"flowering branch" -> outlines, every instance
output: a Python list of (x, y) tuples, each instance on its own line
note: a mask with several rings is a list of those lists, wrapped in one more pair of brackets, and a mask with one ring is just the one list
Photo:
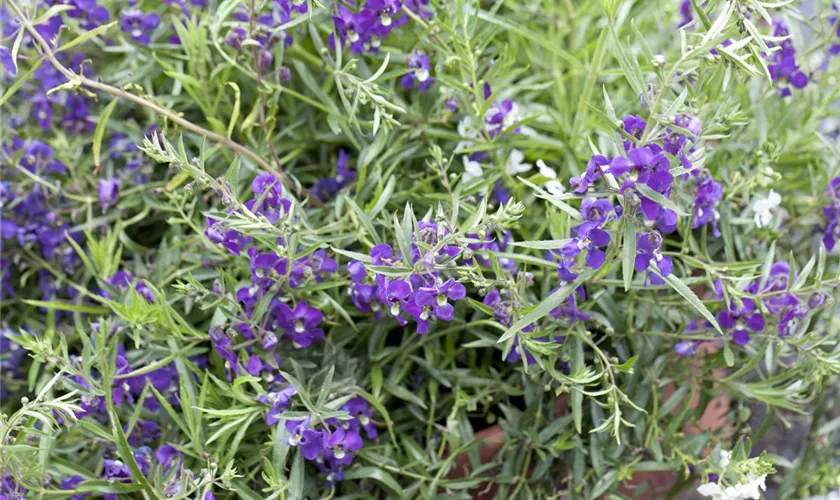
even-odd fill
[[(40, 47), (43, 54), (59, 72), (63, 74), (74, 86), (83, 86), (102, 91), (117, 98), (122, 98), (134, 102), (163, 116), (191, 131), (203, 136), (253, 160), (260, 168), (277, 176), (285, 187), (296, 185), (285, 173), (274, 168), (265, 160), (251, 150), (227, 137), (206, 129), (183, 118), (176, 113), (152, 101), (98, 81), (88, 78), (82, 74), (77, 74), (62, 64), (55, 55), (49, 44), (34, 27), (18, 5), (12, 0), (6, 2), (20, 19), (23, 27), (30, 34)], [(304, 197), (309, 194), (306, 188), (300, 187), (299, 191)], [(317, 204), (317, 199), (312, 201)]]

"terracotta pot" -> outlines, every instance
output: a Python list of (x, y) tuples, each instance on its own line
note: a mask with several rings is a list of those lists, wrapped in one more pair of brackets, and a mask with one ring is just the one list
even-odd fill
[[(678, 473), (669, 471), (635, 472), (631, 477), (620, 484), (618, 491), (623, 495), (649, 499), (664, 498), (676, 483), (679, 478)], [(683, 430), (686, 434), (695, 435), (701, 432), (719, 430), (726, 426), (731, 399), (728, 394), (721, 394), (710, 401), (700, 419), (695, 423), (687, 424)], [(504, 442), (504, 433), (498, 424), (474, 433), (476, 438), (485, 441), (479, 449), (481, 464), (491, 461), (500, 450)], [(465, 453), (456, 457), (455, 465), (447, 476), (453, 479), (467, 477), (470, 472), (469, 458)], [(499, 485), (471, 490), (472, 497), (478, 500), (491, 499), (496, 493)], [(554, 414), (559, 416), (568, 413), (568, 404), (566, 394), (555, 399)], [(663, 388), (666, 402), (676, 391), (676, 387), (672, 382)], [(700, 402), (699, 392), (689, 404), (689, 408), (696, 409)], [(710, 354), (717, 349), (706, 344), (699, 348)], [(725, 377), (725, 370), (719, 369), (714, 372), (717, 378)], [(680, 411), (681, 403), (673, 411), (674, 415)]]

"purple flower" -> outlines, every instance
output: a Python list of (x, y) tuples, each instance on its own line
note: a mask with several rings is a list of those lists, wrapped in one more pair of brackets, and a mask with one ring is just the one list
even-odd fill
[(311, 306), (305, 301), (300, 301), (293, 310), (287, 305), (280, 302), (276, 302), (272, 314), (276, 319), (278, 325), (285, 330), (285, 336), (291, 340), (295, 348), (305, 348), (317, 341), (323, 340), (324, 336), (324, 331), (317, 326), (322, 322), (323, 318), (321, 311)]
[(832, 179), (826, 189), (829, 199), (829, 204), (822, 208), (825, 224), (823, 241), (826, 248), (829, 251), (833, 250), (838, 240), (840, 240), (840, 176)]
[(582, 194), (588, 190), (589, 185), (593, 183), (605, 173), (610, 165), (610, 160), (601, 155), (593, 155), (587, 164), (586, 171), (583, 176), (570, 178), (570, 186), (576, 186), (573, 190), (574, 193)]
[(312, 195), (322, 201), (326, 201), (332, 198), (352, 181), (355, 177), (355, 173), (347, 167), (351, 156), (341, 148), (336, 164), (336, 173), (334, 176), (325, 178), (318, 181), (312, 188)]
[(232, 255), (240, 255), (242, 249), (253, 241), (251, 237), (241, 234), (235, 230), (227, 230), (223, 222), (207, 217), (207, 228), (204, 233), (212, 243), (220, 244), (229, 251)]
[[(551, 311), (550, 315), (555, 319), (565, 318), (570, 324), (579, 321), (586, 321), (590, 319), (591, 315), (581, 312), (578, 308), (578, 300), (586, 301), (586, 294), (583, 287), (578, 287), (575, 292), (569, 295), (562, 304)], [(549, 295), (555, 293), (559, 288), (551, 291)]]
[(167, 474), (169, 470), (176, 462), (181, 460), (181, 453), (174, 446), (166, 444), (158, 449), (155, 455), (155, 460), (162, 468), (164, 474)]
[(672, 270), (672, 259), (668, 256), (663, 256), (661, 252), (662, 237), (658, 231), (653, 231), (649, 233), (636, 233), (637, 240), (636, 245), (637, 253), (634, 264), (636, 272), (641, 273), (649, 270), (651, 263), (655, 265), (662, 277), (655, 273), (647, 272), (647, 278), (652, 284), (657, 285), (664, 284), (663, 278), (671, 274)]
[[(699, 340), (681, 340), (675, 344), (674, 351), (681, 356), (688, 356), (694, 354), (698, 347), (705, 341)], [(695, 321), (690, 321), (686, 326), (683, 332), (683, 335), (696, 333), (702, 331), (710, 330), (713, 326), (707, 321), (703, 321), (702, 323)]]
[(375, 425), (372, 420), (373, 412), (366, 400), (361, 397), (356, 397), (351, 399), (339, 409), (350, 414), (352, 418), (348, 420), (337, 421), (336, 423), (344, 428), (358, 433), (363, 429), (369, 439), (374, 439), (379, 435)]
[(14, 60), (11, 55), (9, 48), (5, 46), (0, 46), (0, 63), (11, 76), (16, 76), (17, 72), (16, 64)]
[(0, 499), (5, 500), (26, 500), (28, 490), (21, 485), (17, 484), (11, 472), (5, 472), (0, 481)]
[(397, 316), (400, 312), (400, 305), (406, 301), (412, 292), (411, 285), (404, 280), (399, 279), (388, 281), (383, 293), (385, 300), (382, 301), (391, 307), (390, 308), (392, 315)]
[[(516, 105), (511, 101), (507, 99), (503, 100), (495, 99), (485, 115), (485, 122), (490, 138), (496, 138), (506, 129), (516, 123), (517, 119)], [(513, 130), (514, 135), (519, 130)]]
[[(74, 490), (77, 486), (83, 482), (83, 477), (79, 475), (73, 475), (66, 478), (61, 481), (61, 489), (66, 490)], [(80, 493), (71, 496), (69, 500), (82, 500), (91, 496), (91, 493)], [(4, 498), (1, 494), (0, 498)]]
[(285, 387), (278, 391), (273, 391), (258, 397), (258, 401), (271, 406), (266, 416), (266, 424), (270, 426), (274, 425), (280, 420), (279, 415), (285, 410), (289, 408), (292, 396), (296, 395), (296, 390), (290, 383)]
[(326, 438), (325, 447), (329, 458), (343, 465), (349, 465), (353, 459), (353, 454), (361, 448), (363, 443), (362, 439), (358, 433), (351, 430), (346, 432), (343, 428), (338, 428)]
[[(772, 79), (778, 82), (784, 82), (789, 84), (796, 89), (801, 89), (807, 86), (809, 80), (807, 75), (800, 70), (796, 60), (796, 52), (790, 39), (790, 37), (778, 44), (781, 49), (773, 53), (771, 59), (771, 64), (768, 64), (768, 70)], [(788, 29), (785, 23), (781, 21), (774, 21), (774, 37), (788, 37), (789, 33)], [(781, 91), (783, 98), (791, 94), (790, 87), (782, 86)]]
[(214, 350), (221, 358), (225, 360), (225, 368), (227, 375), (227, 380), (231, 381), (231, 369), (237, 378), (239, 375), (239, 368), (238, 357), (232, 348), (232, 342), (221, 327), (215, 326), (210, 328), (209, 335)]
[(135, 8), (130, 8), (122, 12), (121, 17), (121, 31), (128, 33), (133, 41), (145, 45), (150, 44), (150, 34), (160, 25), (160, 17), (155, 13), (146, 14)]
[(121, 182), (116, 179), (103, 179), (98, 181), (98, 195), (101, 207), (104, 211), (116, 204), (119, 196), (119, 191)]
[(248, 37), (247, 31), (243, 27), (239, 26), (234, 26), (236, 27), (232, 28), (225, 39), (225, 41), (228, 45), (237, 50), (241, 48), (242, 44)]
[(288, 445), (291, 446), (299, 447), (301, 451), (301, 455), (308, 460), (314, 460), (321, 455), (324, 450), (324, 437), (323, 432), (313, 430), (309, 426), (310, 422), (310, 418), (303, 420), (287, 420), (285, 424), (286, 429), (291, 434), (288, 440)]
[(582, 223), (574, 228), (577, 236), (563, 246), (562, 253), (566, 258), (573, 259), (585, 249), (587, 253), (585, 261), (590, 268), (597, 269), (604, 263), (606, 256), (605, 252), (601, 249), (609, 244), (611, 239), (609, 233), (601, 229), (601, 225), (606, 222), (609, 214), (615, 210), (613, 206), (607, 199), (600, 199), (586, 198), (581, 205), (581, 211)]
[(692, 5), (691, 0), (683, 0), (680, 6), (680, 10), (681, 20), (679, 27), (681, 28), (689, 24), (693, 19), (693, 13), (694, 13)]
[(748, 343), (750, 339), (750, 335), (749, 331), (758, 332), (763, 330), (765, 325), (764, 319), (759, 311), (757, 312), (754, 302), (750, 299), (744, 299), (742, 307), (737, 307), (734, 303), (730, 304), (728, 308), (718, 313), (717, 320), (722, 329), (730, 331), (734, 342), (739, 345), (744, 345)]
[(450, 278), (441, 285), (432, 287), (420, 287), (415, 295), (414, 300), (417, 305), (424, 308), (424, 312), (431, 311), (435, 318), (445, 321), (451, 321), (455, 308), (447, 301), (452, 300), (454, 301), (463, 299), (467, 294), (467, 289), (461, 284)]
[(410, 71), (401, 78), (400, 83), (403, 88), (408, 89), (414, 88), (415, 84), (419, 83), (418, 90), (421, 93), (425, 92), (432, 83), (434, 83), (434, 78), (430, 74), (432, 67), (430, 62), (428, 56), (414, 49), (408, 59), (408, 67)]

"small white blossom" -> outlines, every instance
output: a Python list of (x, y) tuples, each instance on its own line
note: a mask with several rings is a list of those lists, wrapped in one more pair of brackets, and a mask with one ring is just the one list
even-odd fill
[(781, 204), (781, 196), (772, 189), (766, 198), (760, 198), (753, 202), (752, 207), (754, 214), (754, 220), (758, 228), (766, 227), (770, 224), (775, 210)]
[(528, 163), (524, 163), (524, 153), (517, 149), (512, 149), (506, 163), (506, 171), (511, 175), (516, 175), (530, 170), (533, 167)]
[(536, 163), (537, 166), (541, 175), (549, 179), (556, 179), (557, 177), (556, 171), (550, 167), (547, 166), (542, 159), (538, 159)]
[(731, 455), (729, 451), (723, 450), (721, 448), (720, 453), (720, 465), (723, 469), (727, 468), (730, 463), (730, 457)]
[(543, 186), (547, 192), (555, 196), (558, 196), (564, 194), (566, 190), (564, 185), (560, 181), (556, 180), (551, 180), (546, 182)]
[(714, 500), (760, 500), (762, 491), (766, 490), (766, 474), (759, 476), (751, 474), (747, 477), (747, 482), (731, 486), (722, 489), (719, 484), (711, 482), (700, 485), (697, 489), (698, 493), (705, 497), (710, 497)]
[(483, 170), (481, 166), (477, 161), (471, 160), (466, 155), (461, 157), (464, 164), (464, 168), (463, 181), (468, 182), (483, 175)]

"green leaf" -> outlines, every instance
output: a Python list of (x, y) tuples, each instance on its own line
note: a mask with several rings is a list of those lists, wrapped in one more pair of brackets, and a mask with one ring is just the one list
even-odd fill
[(57, 53), (68, 50), (93, 38), (103, 34), (118, 24), (118, 21), (112, 21), (112, 22), (98, 26), (98, 27), (88, 31), (86, 31), (76, 38), (62, 45), (55, 50), (55, 53)]
[(109, 118), (120, 99), (114, 98), (103, 111), (96, 126), (93, 137), (92, 149), (95, 168), (98, 170), (100, 166), (100, 160), (101, 146), (102, 142)]
[(564, 302), (569, 295), (573, 292), (594, 273), (594, 270), (587, 270), (580, 273), (578, 277), (574, 282), (565, 284), (542, 301), (516, 322), (501, 336), (497, 343), (503, 343), (518, 333), (525, 327), (539, 320), (547, 315), (554, 309)]
[(344, 478), (349, 480), (356, 479), (371, 479), (380, 483), (388, 488), (400, 497), (405, 497), (405, 493), (399, 483), (395, 480), (393, 476), (377, 467), (368, 466), (366, 467), (362, 467), (350, 469), (344, 473)]
[(32, 76), (44, 62), (43, 58), (36, 60), (33, 65), (26, 73), (15, 79), (14, 83), (11, 84), (0, 99), (0, 106), (4, 105)]
[(734, 354), (729, 344), (728, 343), (724, 345), (723, 353), (725, 362), (728, 367), (733, 367), (735, 363)]
[(635, 364), (638, 358), (638, 355), (634, 355), (622, 364), (614, 366), (614, 369), (621, 372), (626, 372), (631, 370)]
[(345, 196), (344, 198), (345, 202), (349, 205), (360, 225), (364, 228), (365, 232), (373, 239), (376, 244), (381, 243), (382, 241), (377, 232), (370, 218), (356, 203), (352, 198)]
[(637, 95), (643, 95), (645, 90), (644, 87), (644, 76), (641, 67), (633, 54), (628, 54), (625, 50), (626, 44), (622, 44), (619, 39), (614, 26), (610, 27), (611, 48), (617, 59), (625, 77)]
[(305, 482), (303, 458), (300, 452), (296, 453), (292, 463), (292, 467), (290, 473), (290, 483), (288, 493), (288, 500), (303, 500), (304, 496), (304, 490)]
[(428, 409), (423, 400), (418, 397), (417, 395), (400, 385), (390, 383), (385, 385), (385, 390), (400, 399), (414, 404), (424, 409)]
[(510, 242), (508, 246), (521, 247), (533, 249), (559, 249), (571, 241), (571, 239), (564, 239), (562, 240), (540, 240), (530, 241)]
[(625, 292), (629, 290), (632, 281), (634, 269), (636, 252), (636, 230), (634, 222), (628, 217), (624, 217), (623, 247), (622, 272), (624, 287)]
[(477, 17), (482, 20), (496, 25), (513, 32), (533, 42), (569, 63), (575, 72), (582, 72), (584, 68), (578, 59), (567, 51), (563, 50), (557, 42), (543, 35), (532, 32), (507, 19), (496, 16), (488, 11), (481, 10), (477, 12)]
[(46, 301), (22, 299), (22, 302), (33, 306), (65, 311), (76, 312), (98, 315), (105, 315), (110, 313), (110, 309), (106, 308), (80, 304), (73, 304), (56, 300), (50, 301)]
[(687, 213), (680, 207), (671, 200), (642, 183), (636, 183), (635, 187), (640, 194), (664, 207), (673, 211), (680, 216), (687, 216)]
[[(707, 320), (708, 320), (719, 333), (723, 333), (717, 321), (713, 315), (700, 300), (692, 290), (675, 275), (671, 274), (663, 278), (672, 288), (684, 298)], [(649, 270), (661, 276), (657, 270), (652, 267)]]

